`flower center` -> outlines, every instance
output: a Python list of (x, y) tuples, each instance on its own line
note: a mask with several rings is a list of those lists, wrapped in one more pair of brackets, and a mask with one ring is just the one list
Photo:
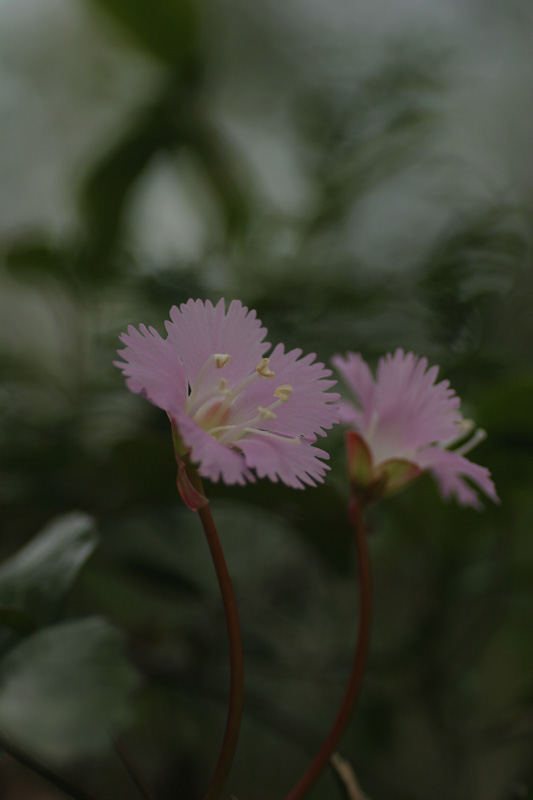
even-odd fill
[(291, 443), (300, 444), (300, 437), (290, 437), (277, 434), (263, 428), (264, 423), (274, 420), (277, 416), (274, 410), (289, 400), (294, 388), (288, 384), (278, 386), (273, 393), (274, 401), (268, 406), (258, 406), (247, 420), (231, 423), (235, 413), (234, 401), (257, 379), (272, 379), (276, 374), (269, 368), (269, 358), (263, 358), (249, 375), (230, 389), (226, 378), (222, 377), (215, 387), (205, 388), (207, 375), (212, 373), (212, 368), (223, 369), (231, 360), (231, 355), (217, 353), (209, 357), (200, 370), (195, 381), (191, 384), (186, 406), (187, 414), (205, 431), (222, 444), (231, 446), (247, 435), (256, 434)]

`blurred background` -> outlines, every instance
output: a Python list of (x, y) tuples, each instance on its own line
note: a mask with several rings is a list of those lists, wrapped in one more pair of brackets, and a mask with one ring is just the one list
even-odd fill
[[(94, 516), (102, 541), (80, 573), (62, 614), (68, 620), (96, 613), (120, 627), (139, 677), (121, 739), (159, 800), (202, 797), (216, 759), (227, 707), (227, 655), (223, 614), (200, 522), (178, 498), (167, 416), (127, 390), (112, 362), (119, 334), (129, 323), (162, 326), (170, 307), (191, 297), (241, 299), (267, 324), (270, 338), (329, 358), (334, 352), (359, 351), (371, 362), (398, 345), (429, 357), (463, 398), (463, 412), (488, 430), (488, 438), (471, 456), (491, 469), (503, 504), (478, 512), (443, 503), (429, 477), (376, 508), (370, 518), (375, 607), (372, 653), (359, 706), (340, 750), (371, 800), (522, 800), (533, 797), (533, 347), (531, 227), (533, 191), (533, 7), (525, 0), (359, 0), (203, 0), (0, 0), (0, 485), (2, 558), (7, 558), (58, 516), (76, 509)], [(327, 437), (333, 468), (325, 485), (302, 493), (264, 482), (245, 488), (208, 487), (240, 605), (247, 667), (245, 713), (240, 745), (224, 800), (267, 800), (284, 797), (306, 767), (330, 726), (345, 686), (357, 632), (357, 571), (349, 526), (342, 431)], [(62, 768), (100, 800), (136, 797), (112, 750), (88, 748)], [(56, 800), (60, 793), (8, 758), (0, 766), (2, 800)], [(311, 800), (348, 796), (332, 771), (310, 793)]]

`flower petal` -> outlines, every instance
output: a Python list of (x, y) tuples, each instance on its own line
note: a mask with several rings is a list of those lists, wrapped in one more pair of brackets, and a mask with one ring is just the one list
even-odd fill
[(470, 505), (478, 509), (483, 508), (477, 494), (463, 478), (468, 478), (472, 481), (490, 498), (496, 503), (500, 502), (488, 469), (470, 461), (460, 454), (453, 451), (443, 450), (437, 447), (430, 447), (419, 453), (415, 460), (421, 468), (428, 469), (433, 473), (442, 493), (445, 498), (455, 495), (460, 505)]
[(389, 354), (378, 362), (376, 406), (378, 420), (372, 444), (379, 453), (378, 459), (403, 456), (418, 448), (451, 438), (458, 433), (461, 416), (459, 410), (460, 400), (449, 386), (448, 380), (435, 383), (439, 367), (428, 368), (427, 359), (416, 356), (411, 352), (404, 354), (403, 350), (397, 349), (393, 357)]
[[(376, 392), (376, 385), (370, 369), (368, 365), (359, 353), (348, 352), (345, 357), (337, 355), (332, 358), (332, 362), (341, 374), (346, 384), (352, 391), (359, 404), (363, 413), (360, 419), (361, 426), (368, 425), (371, 417), (375, 402)], [(363, 426), (359, 430), (364, 433)]]
[(253, 417), (259, 407), (267, 407), (276, 401), (275, 391), (278, 387), (288, 385), (292, 390), (288, 399), (275, 408), (276, 418), (262, 422), (261, 427), (286, 436), (314, 437), (316, 433), (325, 437), (325, 429), (331, 428), (339, 419), (338, 410), (336, 405), (339, 395), (328, 391), (337, 381), (328, 379), (332, 372), (321, 363), (314, 361), (316, 354), (309, 354), (301, 359), (302, 351), (298, 348), (285, 353), (283, 344), (278, 344), (271, 354), (269, 367), (275, 374), (273, 378), (258, 378), (234, 403), (233, 421), (237, 423)]
[(207, 390), (212, 389), (224, 377), (228, 382), (230, 387), (238, 383), (253, 371), (270, 345), (263, 340), (267, 332), (253, 310), (249, 311), (240, 301), (233, 300), (226, 313), (223, 298), (214, 307), (210, 301), (191, 300), (179, 307), (173, 306), (170, 311), (171, 322), (165, 323), (169, 339), (182, 359), (189, 384), (194, 383), (200, 370), (210, 356), (216, 353), (232, 355), (231, 362), (219, 370), (213, 366), (202, 380), (202, 387)]
[(339, 421), (343, 424), (352, 426), (359, 432), (363, 426), (363, 413), (357, 409), (350, 403), (341, 399), (337, 404), (339, 416)]
[(173, 420), (183, 441), (190, 449), (190, 459), (196, 465), (201, 476), (209, 479), (214, 482), (221, 480), (227, 484), (236, 484), (244, 485), (247, 480), (254, 483), (255, 477), (247, 467), (242, 454), (221, 444), (196, 424), (183, 410)]
[(281, 481), (292, 488), (303, 489), (307, 485), (313, 486), (324, 481), (325, 472), (330, 468), (319, 459), (329, 459), (329, 455), (325, 451), (313, 446), (311, 441), (302, 439), (299, 444), (269, 438), (256, 435), (242, 440), (238, 444), (243, 453), (247, 466), (254, 469), (259, 478), (267, 477), (274, 482)]
[(127, 332), (120, 335), (120, 339), (127, 347), (116, 352), (124, 361), (114, 361), (114, 365), (120, 368), (126, 377), (126, 384), (131, 391), (143, 395), (152, 403), (173, 415), (186, 403), (187, 387), (183, 364), (168, 339), (164, 340), (154, 328), (147, 329), (145, 325), (141, 324), (138, 331), (133, 325), (129, 326)]

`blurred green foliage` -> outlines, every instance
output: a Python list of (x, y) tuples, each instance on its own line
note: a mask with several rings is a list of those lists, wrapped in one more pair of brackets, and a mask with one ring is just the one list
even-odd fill
[[(42, 757), (77, 756), (102, 746), (106, 727), (126, 720), (126, 697), (133, 702), (124, 736), (158, 797), (201, 797), (222, 734), (228, 678), (224, 622), (212, 569), (197, 519), (178, 502), (170, 431), (164, 414), (128, 392), (112, 363), (119, 333), (131, 322), (162, 326), (170, 307), (192, 297), (237, 297), (258, 310), (273, 340), (315, 351), (325, 361), (336, 351), (359, 350), (371, 361), (398, 345), (429, 356), (464, 399), (464, 408), (490, 435), (473, 457), (491, 468), (503, 504), (480, 513), (443, 503), (428, 478), (373, 510), (370, 522), (376, 605), (371, 660), (359, 707), (341, 749), (372, 800), (508, 800), (531, 797), (533, 556), (532, 317), (524, 310), (532, 296), (530, 211), (493, 195), (466, 209), (449, 196), (446, 221), (421, 248), (416, 230), (409, 232), (398, 265), (367, 263), (352, 240), (369, 198), (409, 174), (440, 123), (437, 100), (446, 89), (446, 56), (412, 44), (392, 48), (384, 64), (340, 86), (295, 84), (291, 105), (295, 134), (307, 171), (307, 198), (299, 212), (283, 213), (261, 198), (253, 170), (213, 111), (217, 67), (216, 12), (187, 1), (96, 0), (124, 40), (119, 47), (138, 46), (158, 63), (158, 77), (135, 113), (95, 156), (78, 183), (78, 226), (61, 237), (44, 228), (6, 237), (1, 244), (3, 286), (53, 329), (52, 346), (41, 346), (40, 319), (34, 320), (22, 345), (7, 338), (2, 347), (0, 496), (5, 564), (0, 569), (0, 621), (7, 654), (1, 664), (0, 723)], [(343, 690), (356, 634), (356, 568), (346, 510), (348, 492), (341, 430), (326, 439), (333, 469), (325, 485), (302, 493), (264, 482), (245, 488), (208, 487), (241, 607), (247, 669), (244, 729), (227, 796), (260, 800), (285, 796), (326, 733)], [(131, 231), (131, 208), (143, 179), (162, 157), (173, 165), (185, 157), (202, 189), (196, 211), (213, 225), (198, 257), (141, 256)], [(65, 517), (20, 550), (45, 523), (77, 509), (94, 516), (103, 539), (88, 563), (83, 564), (97, 541), (86, 516)], [(334, 773), (324, 776), (309, 798), (343, 797)], [(89, 780), (102, 798), (113, 759), (109, 752)], [(134, 673), (124, 660), (117, 629), (127, 638), (129, 659), (144, 679), (133, 699)], [(22, 684), (40, 700), (14, 712), (12, 698)], [(272, 43), (271, 71), (264, 76), (278, 91), (277, 44)], [(41, 716), (54, 720), (44, 737), (33, 730)], [(439, 167), (428, 159), (425, 165), (439, 183)]]

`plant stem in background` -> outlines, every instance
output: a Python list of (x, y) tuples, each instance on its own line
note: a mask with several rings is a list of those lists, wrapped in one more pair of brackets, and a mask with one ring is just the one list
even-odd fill
[(127, 752), (120, 742), (116, 739), (113, 739), (114, 748), (121, 762), (128, 773), (133, 783), (136, 787), (143, 798), (143, 800), (153, 800), (153, 796), (147, 787), (138, 770), (136, 767), (134, 767)]
[[(242, 644), (238, 612), (233, 588), (220, 541), (209, 505), (207, 503), (198, 510), (215, 568), (225, 613), (230, 653), (230, 693), (225, 732), (217, 764), (205, 796), (205, 800), (217, 800), (225, 786), (235, 754), (240, 728), (243, 706), (243, 696), (244, 674)], [(195, 489), (205, 497), (201, 479), (196, 469), (188, 465), (187, 474)]]
[(307, 794), (328, 764), (350, 720), (362, 682), (370, 640), (371, 618), (371, 573), (362, 506), (357, 497), (353, 496), (350, 505), (350, 518), (354, 527), (359, 565), (359, 631), (352, 669), (347, 689), (335, 721), (329, 733), (306, 773), (287, 796), (285, 800), (299, 800)]
[(0, 748), (4, 750), (17, 761), (49, 782), (66, 795), (77, 800), (95, 800), (94, 797), (83, 789), (73, 784), (68, 780), (23, 751), (0, 735)]

